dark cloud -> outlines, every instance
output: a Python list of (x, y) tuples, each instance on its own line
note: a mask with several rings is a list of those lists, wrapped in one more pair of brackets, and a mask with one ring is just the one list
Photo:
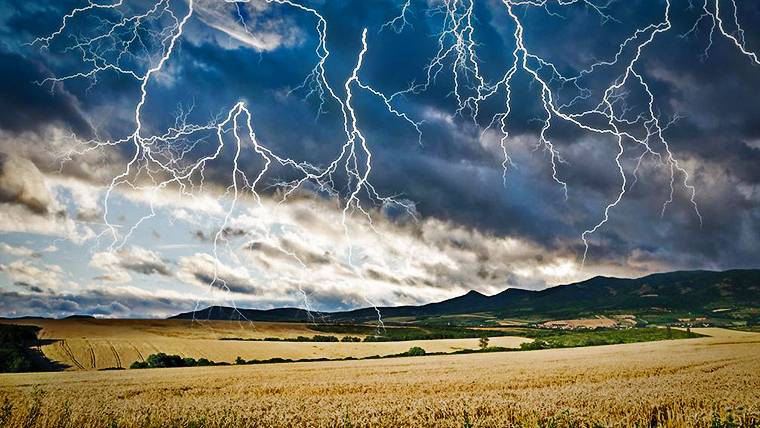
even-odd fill
[[(510, 151), (519, 159), (519, 170), (508, 172), (507, 187), (502, 186), (501, 153), (478, 142), (480, 129), (467, 117), (455, 117), (449, 72), (444, 70), (427, 92), (399, 100), (397, 105), (415, 119), (426, 119), (422, 147), (413, 128), (386, 111), (375, 96), (357, 90), (354, 101), (363, 131), (373, 152), (372, 182), (381, 194), (400, 195), (412, 201), (422, 218), (437, 218), (498, 235), (520, 236), (547, 247), (581, 256), (580, 234), (600, 222), (605, 206), (616, 198), (622, 181), (614, 161), (618, 148), (614, 138), (592, 134), (557, 120), (547, 134), (568, 163), (558, 165), (558, 176), (569, 184), (570, 200), (564, 203), (561, 187), (551, 179), (552, 171), (546, 151), (530, 152), (542, 125), (541, 91), (526, 72), (518, 75), (513, 86)], [(650, 82), (663, 123), (678, 115), (683, 117), (664, 133), (676, 157), (691, 174), (705, 220), (701, 229), (679, 172), (676, 176), (675, 199), (663, 218), (659, 215), (670, 191), (670, 169), (652, 167), (653, 158), (646, 158), (637, 184), (598, 235), (592, 237), (590, 256), (604, 262), (616, 256), (618, 264), (648, 248), (669, 253), (674, 266), (698, 267), (705, 264), (724, 266), (751, 265), (760, 246), (760, 239), (746, 237), (747, 230), (756, 230), (759, 203), (756, 191), (737, 191), (742, 186), (754, 186), (757, 181), (757, 136), (755, 94), (760, 93), (756, 67), (727, 41), (716, 42), (706, 62), (699, 59), (708, 38), (684, 39), (676, 36), (687, 31), (699, 14), (685, 11), (687, 2), (676, 2), (672, 7), (673, 30), (659, 37), (644, 51), (636, 69)], [(332, 113), (313, 121), (316, 100), (301, 101), (298, 92), (284, 99), (279, 92), (294, 87), (313, 64), (314, 35), (306, 33), (302, 46), (265, 53), (260, 63), (251, 64), (237, 51), (225, 51), (211, 45), (197, 45), (185, 51), (208, 67), (189, 77), (197, 87), (207, 87), (210, 81), (224, 81), (226, 86), (215, 92), (215, 101), (245, 93), (251, 105), (258, 137), (277, 152), (324, 165), (338, 149), (326, 143), (341, 138), (341, 125), (333, 102), (325, 105)], [(580, 5), (554, 10), (564, 17), (552, 17), (539, 8), (521, 8), (531, 49), (555, 63), (560, 71), (571, 76), (601, 59), (611, 59), (620, 43), (635, 33), (636, 29), (663, 20), (664, 2), (653, 5), (615, 3), (605, 11), (621, 22), (607, 21), (597, 13)], [(389, 94), (425, 78), (424, 66), (436, 50), (435, 31), (438, 17), (416, 12), (403, 34), (370, 32), (369, 49), (359, 78)], [(321, 9), (331, 24), (328, 42), (333, 50), (327, 76), (340, 82), (356, 57), (362, 27), (376, 28), (398, 11), (388, 2), (364, 2), (360, 5), (328, 4)], [(513, 24), (500, 5), (476, 6), (479, 52), (484, 61), (483, 72), (491, 81), (501, 78), (511, 59)], [(597, 95), (625, 70), (619, 67), (605, 67), (579, 83)], [(624, 160), (629, 186), (641, 148), (626, 140)], [(628, 85), (628, 103), (639, 109), (648, 102), (640, 87)], [(503, 102), (485, 103), (480, 120), (503, 110)], [(747, 8), (741, 18), (748, 23), (759, 17), (756, 8)], [(567, 101), (580, 93), (569, 87), (558, 91)], [(756, 30), (745, 25), (747, 41), (759, 40)], [(288, 171), (274, 169), (268, 179), (288, 177)], [(595, 97), (578, 104), (578, 109), (594, 105)], [(255, 172), (259, 163), (249, 157), (247, 164)], [(628, 49), (622, 58), (631, 58), (637, 51)], [(657, 150), (665, 149), (661, 141), (652, 141)], [(596, 28), (606, 36), (598, 37), (588, 28)], [(336, 188), (346, 185), (338, 176)], [(356, 19), (331, 19), (350, 15)]]
[(170, 270), (166, 266), (162, 261), (146, 260), (127, 260), (121, 264), (125, 269), (146, 275), (157, 274), (167, 276), (171, 274)]
[(17, 281), (13, 283), (13, 284), (20, 287), (25, 289), (31, 292), (38, 293), (42, 293), (46, 291), (46, 290), (42, 288), (28, 283), (28, 282), (21, 281)]
[(0, 50), (0, 75), (4, 77), (0, 81), (0, 128), (16, 133), (27, 132), (43, 132), (48, 125), (61, 125), (72, 130), (84, 138), (91, 136), (91, 128), (80, 108), (78, 100), (63, 88), (62, 84), (38, 84), (53, 74), (40, 63), (27, 58), (19, 54)]
[(102, 222), (103, 218), (103, 213), (96, 209), (92, 210), (84, 210), (76, 212), (76, 219), (80, 221), (87, 222)]
[(247, 294), (256, 293), (258, 289), (248, 281), (233, 277), (226, 277), (228, 278), (219, 277), (215, 278), (211, 275), (205, 272), (196, 272), (192, 274), (199, 283), (211, 285), (215, 288), (222, 290), (229, 290), (230, 292)]
[[(220, 239), (226, 240), (230, 240), (245, 236), (248, 232), (242, 229), (236, 228), (226, 227), (221, 230), (221, 232), (219, 235)], [(216, 238), (218, 231), (212, 231), (208, 233), (208, 234), (201, 230), (190, 231), (191, 236), (196, 239), (203, 243), (209, 243), (213, 242)]]
[(150, 294), (138, 294), (126, 292), (122, 290), (111, 290), (107, 288), (89, 288), (76, 294), (64, 293), (30, 294), (0, 290), (0, 312), (5, 316), (49, 315), (62, 316), (78, 314), (85, 314), (101, 316), (116, 317), (144, 316), (148, 314), (167, 316), (192, 309), (196, 302), (174, 298), (171, 299)]
[(127, 306), (117, 301), (113, 301), (107, 304), (100, 304), (96, 305), (86, 308), (84, 314), (90, 315), (107, 316), (111, 317), (118, 316), (129, 316), (131, 313), (131, 309)]
[(376, 281), (380, 281), (393, 284), (400, 284), (399, 280), (391, 276), (384, 273), (371, 268), (367, 268), (369, 269), (364, 269), (363, 274), (368, 279)]

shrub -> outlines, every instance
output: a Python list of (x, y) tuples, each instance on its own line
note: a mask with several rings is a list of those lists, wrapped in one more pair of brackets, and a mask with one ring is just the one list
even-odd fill
[(534, 350), (547, 349), (551, 347), (551, 344), (545, 341), (541, 340), (535, 340), (531, 342), (520, 343), (520, 350)]
[(410, 356), (422, 356), (426, 355), (426, 351), (423, 348), (419, 347), (411, 347), (405, 354), (405, 355)]
[(209, 360), (205, 358), (199, 358), (196, 363), (196, 366), (211, 366), (215, 364), (214, 361)]
[(180, 356), (176, 355), (168, 355), (164, 353), (159, 353), (157, 354), (152, 354), (148, 357), (147, 362), (150, 368), (156, 368), (181, 367), (185, 366), (185, 362)]
[(183, 358), (177, 355), (168, 355), (164, 353), (150, 354), (145, 362), (136, 361), (130, 365), (130, 369), (157, 368), (180, 367), (209, 366), (220, 365), (223, 363), (216, 363), (213, 361), (203, 358), (198, 359), (197, 361), (193, 358)]
[(344, 336), (341, 340), (341, 342), (361, 342), (361, 338), (353, 336)]

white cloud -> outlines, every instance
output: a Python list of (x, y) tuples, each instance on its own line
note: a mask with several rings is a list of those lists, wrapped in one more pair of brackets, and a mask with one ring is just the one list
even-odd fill
[(57, 290), (65, 286), (71, 288), (77, 287), (72, 282), (64, 280), (68, 276), (61, 266), (53, 264), (41, 264), (40, 267), (26, 261), (17, 260), (6, 265), (0, 265), (0, 271), (5, 272), (15, 284), (37, 293), (49, 292)]
[(36, 254), (33, 250), (26, 247), (14, 247), (4, 242), (0, 244), (0, 249), (7, 253), (15, 256), (24, 257), (32, 257)]
[(46, 187), (44, 177), (37, 167), (30, 160), (17, 156), (0, 153), (0, 203), (7, 204), (17, 204), (26, 208), (35, 214), (46, 214), (52, 202), (52, 197), (48, 188)]
[(212, 255), (203, 253), (196, 253), (191, 256), (179, 258), (179, 264), (180, 268), (176, 275), (179, 280), (188, 284), (211, 289), (212, 287), (237, 293), (259, 294), (260, 288), (252, 278), (247, 269), (241, 266), (235, 267), (228, 266), (215, 259)]
[[(33, 162), (23, 157), (13, 154), (0, 154), (0, 215), (0, 231), (25, 232), (64, 237), (78, 243), (90, 238), (95, 235), (92, 229), (86, 226), (80, 226), (68, 215), (61, 187), (49, 181), (52, 176), (47, 176), (41, 172)], [(7, 142), (0, 133), (0, 142)]]
[(128, 271), (134, 272), (146, 275), (157, 274), (167, 276), (171, 275), (171, 271), (162, 259), (158, 253), (138, 246), (132, 246), (128, 249), (117, 249), (113, 251), (107, 251), (94, 254), (89, 266), (102, 270), (105, 274), (95, 278), (103, 281), (116, 282), (129, 282), (132, 278)]
[(30, 215), (28, 210), (20, 206), (7, 206), (0, 206), (0, 231), (13, 232), (25, 232), (43, 235), (64, 237), (75, 243), (81, 243), (95, 236), (95, 232), (90, 227), (80, 226), (72, 219), (67, 216), (64, 212), (52, 213), (42, 216)]
[[(553, 251), (521, 238), (492, 236), (461, 226), (431, 218), (417, 222), (394, 223), (381, 214), (380, 210), (373, 210), (375, 233), (362, 215), (347, 220), (351, 247), (345, 237), (340, 208), (332, 201), (301, 195), (283, 204), (264, 198), (264, 209), (250, 209), (232, 217), (228, 226), (248, 231), (246, 237), (231, 242), (229, 247), (220, 245), (217, 251), (222, 259), (246, 271), (239, 279), (251, 286), (266, 284), (284, 294), (298, 291), (298, 285), (316, 300), (343, 302), (346, 307), (367, 306), (366, 298), (377, 304), (412, 304), (446, 299), (476, 289), (486, 293), (496, 293), (508, 287), (538, 288), (585, 279), (577, 260), (561, 248)], [(213, 257), (206, 255), (206, 263), (213, 263)]]

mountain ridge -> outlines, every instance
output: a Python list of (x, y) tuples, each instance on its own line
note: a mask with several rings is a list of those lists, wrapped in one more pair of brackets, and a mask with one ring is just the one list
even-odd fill
[(279, 308), (266, 310), (252, 309), (240, 309), (218, 306), (212, 306), (199, 311), (182, 313), (169, 319), (206, 319), (217, 320), (244, 319), (252, 321), (305, 321), (313, 319), (337, 322), (358, 322), (376, 319), (378, 309), (384, 318), (405, 317), (423, 317), (488, 313), (504, 317), (534, 316), (539, 315), (550, 317), (571, 317), (585, 314), (626, 311), (655, 311), (697, 313), (709, 313), (714, 310), (724, 308), (760, 308), (760, 269), (738, 269), (723, 271), (710, 271), (702, 270), (656, 273), (637, 278), (622, 278), (599, 276), (575, 283), (560, 285), (541, 290), (527, 290), (510, 287), (499, 293), (489, 296), (474, 290), (453, 298), (428, 304), (356, 309), (347, 311), (311, 313), (299, 308)]

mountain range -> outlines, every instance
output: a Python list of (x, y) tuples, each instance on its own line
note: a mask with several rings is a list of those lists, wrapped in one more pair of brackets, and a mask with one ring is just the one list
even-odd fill
[(582, 282), (557, 286), (538, 291), (509, 288), (498, 294), (487, 296), (473, 290), (464, 295), (439, 302), (416, 306), (372, 307), (347, 311), (315, 314), (296, 308), (282, 308), (266, 310), (241, 309), (219, 306), (214, 306), (198, 311), (178, 314), (171, 319), (200, 319), (217, 320), (246, 319), (252, 321), (307, 321), (314, 315), (320, 320), (335, 322), (359, 322), (376, 319), (378, 310), (384, 318), (442, 316), (485, 313), (502, 318), (529, 318), (534, 317), (567, 318), (614, 313), (687, 313), (697, 315), (707, 315), (725, 311), (758, 313), (755, 309), (760, 308), (760, 269), (749, 270), (709, 271), (680, 271), (654, 274), (634, 279), (629, 279), (598, 276)]

